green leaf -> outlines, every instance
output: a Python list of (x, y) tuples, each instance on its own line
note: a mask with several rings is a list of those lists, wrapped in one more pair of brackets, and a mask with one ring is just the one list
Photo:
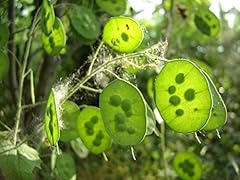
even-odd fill
[(47, 35), (49, 35), (51, 32), (52, 31), (55, 20), (55, 15), (54, 11), (53, 6), (49, 0), (43, 0), (42, 5), (42, 10), (41, 14), (42, 12), (41, 23), (42, 31)]
[(110, 46), (113, 49), (119, 52), (129, 53), (134, 51), (141, 43), (143, 39), (143, 32), (141, 26), (133, 19), (129, 17), (125, 17), (121, 16), (119, 17), (114, 17), (112, 18), (105, 24), (103, 32), (103, 38), (104, 42)]
[(224, 125), (226, 123), (227, 119), (227, 110), (225, 105), (221, 97), (212, 81), (208, 75), (204, 72), (203, 72), (207, 79), (209, 83), (210, 88), (212, 96), (213, 102), (212, 112), (210, 117), (207, 123), (204, 127), (203, 130), (209, 131), (212, 130), (217, 129)]
[(116, 16), (121, 15), (125, 12), (126, 8), (126, 0), (96, 0), (97, 5), (104, 11), (111, 15)]
[(195, 13), (194, 20), (195, 24), (198, 29), (204, 34), (208, 36), (215, 36), (219, 33), (220, 29), (220, 23), (218, 19), (215, 15), (215, 14), (210, 11), (211, 10), (205, 9), (200, 9)]
[(0, 48), (5, 47), (7, 44), (9, 36), (9, 33), (7, 23), (0, 23)]
[(44, 119), (45, 127), (46, 134), (50, 144), (53, 146), (55, 146), (57, 143), (59, 139), (60, 133), (60, 129), (58, 120), (58, 116), (56, 108), (54, 93), (53, 89), (50, 94), (48, 99), (46, 108), (45, 113)]
[(58, 179), (63, 180), (75, 180), (76, 178), (76, 168), (74, 160), (71, 155), (65, 153), (57, 156), (56, 163), (56, 171)]
[(10, 151), (8, 151), (3, 154), (0, 154), (0, 168), (5, 178), (9, 180), (16, 180), (14, 179), (23, 180), (29, 180), (33, 179), (33, 172), (34, 168), (40, 168), (41, 160), (39, 157), (38, 152), (34, 149), (30, 147), (26, 144), (23, 144), (16, 149), (9, 150), (14, 147), (14, 146), (9, 140), (4, 140), (0, 142), (0, 152), (2, 152), (8, 150)]
[(85, 145), (92, 153), (97, 154), (101, 153), (108, 149), (111, 145), (111, 140), (106, 131), (103, 122), (100, 112), (99, 108), (90, 106), (86, 106), (80, 113), (77, 122), (78, 132), (80, 136), (80, 137)]
[(198, 180), (201, 178), (202, 172), (202, 168), (201, 164), (199, 160), (193, 153), (185, 152), (181, 152), (176, 154), (173, 160), (173, 166), (177, 173), (179, 177), (185, 180)]
[(77, 122), (78, 116), (80, 112), (78, 105), (71, 101), (65, 101), (63, 105), (62, 106), (62, 111), (61, 118), (63, 121), (63, 129), (61, 129), (60, 141), (61, 140), (65, 142), (70, 142), (70, 141), (75, 139), (79, 136), (77, 130)]
[(0, 51), (0, 81), (4, 80), (7, 76), (9, 68), (9, 60), (7, 55), (1, 50)]
[(100, 29), (100, 25), (95, 15), (91, 9), (87, 8), (88, 7), (74, 5), (69, 11), (70, 21), (73, 28), (79, 35), (80, 36), (86, 39), (92, 40), (96, 40), (100, 34), (101, 33)]
[(183, 59), (177, 59), (169, 62), (165, 65), (157, 76), (155, 82), (155, 99), (156, 105), (163, 119), (169, 127), (178, 132), (185, 133), (194, 132), (200, 130), (207, 122), (210, 116), (211, 112), (212, 104), (211, 93), (209, 87), (208, 82), (206, 78), (198, 68), (194, 64), (187, 60)]
[(55, 22), (53, 26), (53, 28), (49, 35), (48, 35), (43, 32), (42, 33), (42, 40), (43, 46), (46, 52), (51, 55), (57, 55), (65, 53), (65, 48), (64, 48), (66, 44), (66, 36), (64, 28), (62, 23), (60, 19), (59, 18), (55, 18)]
[(70, 143), (73, 150), (78, 156), (80, 158), (85, 158), (87, 157), (89, 152), (87, 148), (84, 144), (80, 138), (75, 139), (70, 142)]
[(142, 95), (138, 89), (134, 86), (126, 81), (118, 79), (111, 82), (108, 86), (104, 88), (100, 96), (99, 105), (100, 105), (100, 109), (106, 130), (113, 140), (117, 143), (123, 145), (132, 145), (139, 144), (144, 138), (146, 131), (146, 107), (145, 102)]

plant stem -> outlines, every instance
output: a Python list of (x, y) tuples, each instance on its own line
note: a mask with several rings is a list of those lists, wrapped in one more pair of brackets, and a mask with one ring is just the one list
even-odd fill
[(22, 103), (23, 89), (25, 76), (27, 64), (28, 59), (31, 45), (34, 31), (37, 24), (37, 20), (38, 14), (40, 10), (40, 8), (39, 8), (36, 13), (30, 30), (28, 34), (28, 39), (26, 45), (26, 50), (24, 54), (23, 64), (21, 69), (20, 70), (20, 78), (19, 82), (18, 97), (17, 105), (16, 120), (14, 130), (14, 137), (13, 142), (15, 146), (17, 143), (17, 136), (20, 122), (21, 118), (22, 108)]
[(161, 124), (161, 144), (163, 159), (163, 165), (164, 177), (166, 180), (168, 179), (167, 174), (167, 165), (168, 167), (167, 162), (165, 155), (166, 146), (165, 143), (165, 125), (163, 121)]
[[(63, 99), (61, 103), (62, 105), (64, 102), (64, 101), (71, 97), (74, 93), (78, 91), (84, 83), (85, 83), (95, 75), (101, 71), (106, 67), (111, 64), (116, 62), (117, 61), (124, 59), (137, 57), (141, 56), (145, 56), (147, 51), (148, 55), (154, 48), (158, 48), (159, 47), (159, 43), (156, 44), (144, 50), (135, 53), (120, 55), (122, 56), (118, 56), (108, 61), (107, 61), (99, 66), (93, 70), (92, 71), (92, 67), (89, 67), (90, 70), (87, 71), (91, 73), (89, 73), (79, 81), (76, 85), (72, 87), (67, 95)], [(93, 66), (94, 62), (95, 61), (98, 54), (103, 44), (102, 43), (104, 42), (101, 42), (98, 47), (96, 53), (94, 54), (95, 60), (92, 61), (90, 66)], [(159, 60), (163, 60), (164, 61), (168, 59), (158, 59)], [(157, 59), (157, 56), (156, 57), (154, 55), (154, 59), (155, 57)]]
[(84, 83), (85, 83), (95, 75), (101, 71), (102, 71), (102, 69), (108, 65), (113, 63), (123, 58), (128, 58), (140, 56), (144, 55), (144, 52), (136, 52), (138, 53), (133, 53), (128, 55), (122, 56), (117, 57), (112, 59), (112, 60), (106, 62), (99, 66), (95, 69), (88, 75), (87, 75), (74, 86), (73, 87), (69, 92), (65, 98), (64, 97), (62, 103), (63, 105), (64, 101), (71, 97), (74, 93), (78, 91), (78, 88), (79, 90)]
[(100, 50), (104, 43), (104, 41), (101, 41), (95, 53), (94, 54), (93, 58), (90, 65), (88, 70), (87, 75), (90, 75), (95, 61), (97, 58), (97, 56)]

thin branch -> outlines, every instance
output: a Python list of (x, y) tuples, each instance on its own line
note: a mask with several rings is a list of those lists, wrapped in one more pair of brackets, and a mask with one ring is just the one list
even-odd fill
[(34, 103), (36, 104), (32, 104), (22, 105), (22, 109), (32, 108), (38, 106), (43, 105), (47, 103), (47, 101), (41, 101), (39, 102)]
[(8, 55), (10, 63), (9, 72), (9, 82), (11, 90), (11, 93), (14, 104), (17, 104), (18, 94), (17, 90), (18, 88), (17, 71), (18, 73), (17, 68), (14, 53), (15, 55), (16, 50), (16, 46), (14, 40), (14, 34), (16, 27), (15, 23), (16, 11), (15, 4), (16, 4), (15, 0), (8, 0), (8, 21), (10, 22), (9, 27), (9, 32), (10, 36), (9, 37), (8, 50), (9, 48)]
[(22, 101), (23, 91), (25, 75), (28, 61), (28, 59), (30, 51), (31, 43), (32, 43), (33, 33), (37, 24), (38, 24), (38, 15), (40, 11), (40, 8), (39, 8), (36, 13), (33, 20), (31, 28), (28, 34), (28, 39), (26, 45), (26, 49), (24, 54), (23, 63), (21, 70), (19, 85), (18, 96), (17, 108), (16, 119), (14, 130), (14, 137), (13, 141), (15, 146), (17, 142), (17, 138), (18, 130), (21, 118), (22, 108)]

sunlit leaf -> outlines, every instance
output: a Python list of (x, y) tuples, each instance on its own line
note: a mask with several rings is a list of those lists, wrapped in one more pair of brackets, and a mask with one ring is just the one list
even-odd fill
[(227, 110), (225, 105), (221, 97), (212, 81), (208, 75), (204, 72), (203, 72), (207, 79), (208, 80), (211, 92), (213, 101), (213, 104), (211, 116), (208, 121), (206, 125), (204, 126), (203, 130), (210, 131), (210, 130), (214, 130), (219, 128), (225, 124), (227, 120)]
[(55, 15), (54, 11), (53, 6), (51, 3), (51, 1), (47, 0), (43, 0), (42, 5), (42, 13), (41, 22), (42, 30), (47, 36), (52, 31), (55, 20)]
[(65, 180), (75, 180), (76, 178), (76, 168), (74, 160), (70, 154), (65, 153), (57, 156), (56, 163), (56, 171), (58, 179)]
[(146, 106), (142, 95), (138, 89), (134, 86), (126, 81), (117, 79), (113, 81), (106, 87), (105, 87), (100, 96), (99, 104), (102, 116), (106, 130), (113, 140), (117, 143), (123, 145), (134, 145), (140, 143), (143, 139), (145, 135), (146, 131)]
[(124, 52), (128, 53), (133, 51), (141, 44), (143, 37), (143, 32), (141, 27), (136, 21), (129, 17), (125, 17), (122, 16), (118, 17), (114, 17), (112, 18), (105, 24), (103, 32), (103, 38), (104, 42), (110, 46), (113, 49), (119, 52)]
[(34, 149), (25, 144), (20, 145), (18, 148), (14, 149), (9, 149), (14, 147), (14, 146), (10, 141), (6, 140), (1, 140), (0, 145), (0, 152), (6, 151), (5, 152), (4, 154), (0, 154), (0, 168), (3, 174), (3, 175), (6, 179), (13, 180), (17, 179), (20, 180), (29, 180), (33, 179), (33, 172), (34, 168), (40, 168), (41, 160), (39, 157), (38, 152)]
[(177, 173), (179, 177), (185, 180), (198, 180), (201, 178), (202, 172), (202, 168), (201, 164), (199, 160), (193, 153), (185, 152), (181, 152), (176, 154), (173, 160), (173, 166)]
[(121, 15), (125, 12), (126, 8), (126, 0), (96, 0), (97, 5), (103, 10), (111, 15), (116, 16)]
[(100, 25), (95, 15), (91, 9), (87, 8), (88, 7), (74, 5), (69, 12), (71, 24), (73, 28), (79, 35), (79, 36), (89, 40), (96, 40), (100, 34), (101, 33), (100, 29)]
[(62, 23), (60, 19), (59, 18), (55, 18), (55, 22), (53, 26), (53, 28), (49, 35), (46, 35), (43, 31), (42, 36), (42, 40), (43, 46), (45, 50), (48, 54), (53, 55), (63, 54), (65, 51), (64, 46), (65, 48), (66, 42), (66, 36), (64, 28)]
[(1, 50), (0, 51), (0, 81), (5, 79), (7, 76), (9, 68), (9, 60), (7, 55)]
[(78, 132), (80, 136), (80, 137), (85, 145), (92, 153), (97, 154), (101, 153), (108, 149), (111, 145), (111, 140), (106, 131), (103, 122), (100, 112), (99, 108), (90, 106), (82, 108), (84, 109), (80, 112), (77, 122)]
[(46, 106), (44, 119), (45, 127), (46, 134), (50, 144), (53, 146), (55, 146), (57, 143), (59, 139), (60, 133), (59, 123), (58, 120), (58, 116), (56, 108), (54, 93), (53, 89), (50, 94), (47, 102), (47, 106)]
[(70, 142), (70, 141), (75, 139), (79, 136), (78, 134), (76, 124), (77, 126), (77, 119), (80, 112), (78, 105), (71, 101), (65, 101), (61, 109), (62, 109), (61, 118), (63, 121), (63, 129), (61, 129), (60, 141), (61, 140), (65, 142)]
[(218, 19), (215, 15), (215, 14), (210, 11), (211, 10), (205, 9), (199, 9), (195, 14), (194, 21), (197, 28), (204, 34), (210, 36), (215, 36), (219, 33), (220, 29), (220, 23)]
[(9, 33), (7, 23), (0, 23), (0, 48), (3, 47), (5, 47), (7, 44), (9, 36)]
[(156, 78), (155, 83), (155, 97), (156, 105), (162, 117), (169, 127), (178, 132), (185, 133), (194, 132), (199, 130), (205, 125), (209, 118), (211, 113), (212, 104), (211, 93), (209, 87), (208, 82), (206, 78), (198, 68), (188, 60), (180, 59), (169, 61), (165, 66), (164, 66)]

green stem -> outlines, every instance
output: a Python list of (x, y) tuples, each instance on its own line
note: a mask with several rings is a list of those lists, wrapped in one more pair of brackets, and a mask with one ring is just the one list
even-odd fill
[(87, 86), (81, 85), (80, 88), (90, 91), (97, 93), (101, 93), (102, 91), (102, 89), (95, 89)]
[(94, 64), (97, 58), (97, 56), (100, 50), (104, 43), (104, 41), (101, 41), (95, 53), (94, 54), (93, 58), (90, 65), (88, 70), (87, 75), (90, 75)]
[(41, 102), (37, 102), (33, 104), (30, 104), (22, 105), (21, 109), (22, 107), (22, 109), (33, 108), (37, 106), (39, 106), (47, 103), (47, 101), (39, 101)]
[(34, 31), (37, 24), (37, 19), (40, 9), (41, 8), (39, 8), (36, 13), (30, 30), (28, 34), (28, 39), (26, 43), (26, 50), (24, 54), (23, 63), (22, 67), (20, 70), (20, 78), (19, 82), (18, 97), (17, 105), (16, 120), (14, 130), (14, 137), (13, 142), (15, 146), (17, 143), (17, 136), (20, 122), (22, 110), (22, 103), (23, 89), (25, 76), (29, 54), (32, 41)]
[(167, 161), (165, 155), (166, 146), (165, 143), (165, 125), (163, 121), (161, 124), (161, 144), (163, 159), (163, 166), (164, 176), (166, 180), (168, 179), (167, 174), (167, 167), (168, 169)]
[(95, 69), (88, 75), (87, 75), (74, 86), (73, 87), (69, 92), (65, 98), (63, 98), (62, 104), (76, 92), (77, 92), (79, 88), (80, 89), (83, 84), (84, 84), (95, 75), (101, 71), (103, 70), (103, 68), (111, 64), (116, 62), (117, 61), (122, 59), (123, 58), (128, 58), (140, 56), (144, 55), (144, 52), (142, 51), (140, 52), (134, 53), (123, 56), (125, 57), (121, 56), (117, 57), (112, 59), (112, 60), (106, 62), (99, 66)]

